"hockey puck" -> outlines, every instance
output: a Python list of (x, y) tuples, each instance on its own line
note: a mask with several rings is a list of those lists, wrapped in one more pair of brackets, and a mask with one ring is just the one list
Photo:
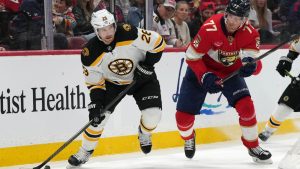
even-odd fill
[(47, 165), (43, 168), (46, 169), (50, 169), (50, 167), (51, 166)]

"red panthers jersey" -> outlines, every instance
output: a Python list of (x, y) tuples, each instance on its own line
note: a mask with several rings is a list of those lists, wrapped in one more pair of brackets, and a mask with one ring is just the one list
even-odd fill
[(245, 57), (250, 57), (255, 58), (259, 51), (260, 40), (258, 32), (252, 27), (248, 21), (242, 26), (233, 34), (228, 33), (226, 29), (225, 24), (224, 14), (216, 14), (209, 19), (204, 23), (186, 51), (186, 59), (189, 66), (192, 70), (196, 73), (197, 77), (201, 79), (203, 74), (207, 72), (212, 72), (219, 76), (219, 77), (223, 78), (240, 68), (242, 64), (241, 59)]

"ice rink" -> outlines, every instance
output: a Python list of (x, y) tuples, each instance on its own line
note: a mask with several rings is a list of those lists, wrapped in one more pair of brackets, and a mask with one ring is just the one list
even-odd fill
[[(140, 152), (127, 154), (107, 156), (94, 157), (86, 164), (80, 167), (82, 169), (258, 169), (256, 168), (265, 169), (276, 169), (279, 162), (296, 141), (300, 135), (299, 133), (285, 135), (273, 136), (268, 143), (262, 143), (261, 146), (269, 150), (272, 154), (273, 164), (258, 164), (253, 162), (251, 157), (248, 154), (246, 148), (242, 145), (240, 141), (234, 141), (210, 144), (200, 145), (197, 146), (197, 151), (193, 159), (190, 160), (186, 158), (183, 151), (183, 147), (177, 148), (152, 151), (149, 155), (144, 155)], [(48, 164), (53, 169), (66, 169), (67, 161), (61, 161), (59, 162), (52, 162)], [(17, 169), (23, 167), (32, 168), (37, 165), (30, 165), (10, 167), (1, 167), (0, 169)]]

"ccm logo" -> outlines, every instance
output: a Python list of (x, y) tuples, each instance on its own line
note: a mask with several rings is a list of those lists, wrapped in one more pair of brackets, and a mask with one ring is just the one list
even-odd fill
[(145, 100), (158, 99), (158, 96), (145, 96), (147, 97), (143, 97), (142, 100), (144, 101)]

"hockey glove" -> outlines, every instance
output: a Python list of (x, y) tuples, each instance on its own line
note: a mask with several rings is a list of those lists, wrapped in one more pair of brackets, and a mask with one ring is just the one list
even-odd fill
[[(242, 59), (243, 65), (239, 70), (239, 75), (243, 77), (248, 77), (252, 75), (255, 71), (257, 66), (256, 62), (254, 62), (252, 61), (254, 61), (254, 58), (250, 57), (246, 57)], [(254, 63), (250, 63), (252, 62), (253, 62)]]
[(222, 81), (221, 80), (218, 76), (213, 73), (209, 72), (205, 73), (202, 77), (202, 82), (203, 88), (209, 92), (210, 94), (211, 92), (211, 94), (220, 92), (222, 90), (222, 86), (218, 82)]
[(90, 124), (94, 127), (96, 127), (104, 120), (105, 116), (104, 112), (103, 111), (103, 106), (101, 104), (93, 102), (91, 102), (88, 106), (89, 116), (89, 120), (93, 120), (94, 121)]
[(138, 81), (142, 81), (146, 82), (152, 79), (155, 75), (154, 68), (155, 67), (151, 66), (144, 65), (141, 61), (137, 66), (134, 72), (134, 79)]
[(291, 70), (292, 66), (293, 60), (285, 56), (282, 56), (279, 61), (278, 65), (277, 65), (276, 69), (282, 77), (285, 77), (286, 75), (285, 70), (289, 72)]
[(137, 66), (135, 70), (134, 71), (134, 79), (136, 82), (136, 83), (133, 87), (128, 93), (128, 94), (132, 94), (133, 92), (137, 90), (147, 82), (152, 80), (156, 78), (155, 71), (153, 66), (150, 66), (144, 65), (141, 61)]

